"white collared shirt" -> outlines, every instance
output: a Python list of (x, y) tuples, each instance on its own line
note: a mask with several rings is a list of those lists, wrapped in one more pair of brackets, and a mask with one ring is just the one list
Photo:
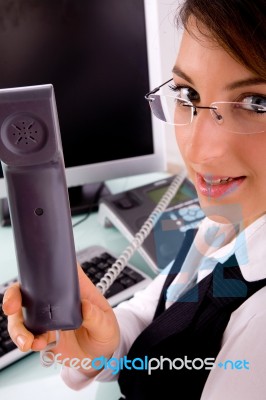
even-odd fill
[[(226, 399), (243, 400), (263, 400), (266, 396), (266, 286), (258, 291), (233, 312), (224, 333), (220, 351), (215, 362), (215, 368), (211, 370), (202, 393), (201, 400), (222, 400)], [(235, 226), (215, 223), (207, 218), (204, 219), (197, 234), (180, 272), (174, 280), (168, 290), (167, 295), (166, 307), (170, 306), (188, 287), (196, 281), (198, 282), (211, 272), (217, 263), (225, 261), (234, 253), (244, 277), (248, 282), (266, 278), (266, 215), (264, 215), (239, 234)], [(162, 288), (171, 266), (170, 264), (166, 269), (159, 274), (146, 289), (139, 292), (130, 300), (119, 304), (114, 310), (121, 330), (121, 340), (120, 345), (113, 356), (119, 359), (128, 353), (129, 349), (136, 338), (152, 321)], [(67, 385), (77, 390), (89, 384), (90, 380), (82, 374), (69, 368), (63, 368), (61, 375)], [(110, 370), (104, 370), (94, 380), (99, 381), (107, 381), (114, 380), (118, 376), (112, 374)], [(243, 368), (235, 368), (234, 365), (241, 365)], [(219, 362), (228, 368), (218, 366)], [(234, 364), (238, 360), (243, 363)]]

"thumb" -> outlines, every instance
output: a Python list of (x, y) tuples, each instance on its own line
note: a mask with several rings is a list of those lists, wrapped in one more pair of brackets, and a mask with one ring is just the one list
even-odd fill
[(95, 343), (108, 345), (117, 346), (119, 341), (119, 329), (117, 321), (111, 305), (103, 309), (92, 303), (86, 299), (82, 300), (82, 305), (83, 321), (82, 325), (87, 331), (88, 338)]
[(82, 307), (83, 321), (82, 326), (88, 330), (92, 336), (95, 334), (99, 334), (99, 331), (103, 331), (107, 326), (110, 322), (111, 316), (110, 317), (111, 312), (108, 308), (104, 310), (100, 308), (96, 305), (92, 303), (89, 300), (86, 299), (82, 300)]

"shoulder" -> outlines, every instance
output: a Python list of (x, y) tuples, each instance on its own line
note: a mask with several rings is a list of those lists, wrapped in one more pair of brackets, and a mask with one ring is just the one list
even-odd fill
[(215, 361), (215, 368), (211, 370), (205, 385), (201, 400), (222, 400), (226, 398), (235, 398), (245, 400), (260, 400), (265, 397), (266, 389), (266, 365), (265, 361), (266, 349), (265, 333), (266, 321), (266, 286), (257, 292), (245, 302), (232, 314), (224, 334), (221, 348)]
[(266, 326), (266, 306), (265, 308), (266, 300), (266, 286), (259, 290), (243, 303), (242, 303), (240, 307), (233, 312), (230, 319), (226, 329), (224, 333), (223, 343), (225, 343), (228, 338), (233, 335), (238, 335), (246, 331), (250, 331), (254, 329), (257, 329), (261, 326)]
[[(266, 366), (265, 362), (266, 348), (265, 334), (266, 320), (266, 288), (265, 286), (253, 295), (246, 301), (232, 314), (223, 336), (221, 349), (217, 358), (217, 362), (224, 360), (245, 360), (250, 364), (249, 377), (256, 381), (266, 374)], [(265, 393), (266, 391), (266, 380), (265, 382)]]

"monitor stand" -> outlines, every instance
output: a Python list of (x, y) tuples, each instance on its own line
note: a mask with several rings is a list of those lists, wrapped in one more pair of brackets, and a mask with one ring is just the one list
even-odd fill
[(8, 202), (6, 198), (2, 198), (4, 199), (0, 199), (0, 220), (1, 226), (10, 226), (11, 224), (9, 211)]
[[(71, 214), (73, 216), (93, 211), (97, 211), (100, 198), (110, 194), (110, 191), (103, 181), (99, 183), (88, 184), (81, 186), (72, 187), (68, 189), (70, 202)], [(11, 224), (10, 216), (9, 211), (8, 202), (6, 198), (0, 200), (0, 222), (1, 226), (10, 226)]]
[(99, 200), (106, 195), (110, 194), (110, 191), (104, 182), (87, 184), (79, 186), (68, 188), (71, 211), (72, 216), (85, 213), (92, 211), (97, 211), (98, 209)]

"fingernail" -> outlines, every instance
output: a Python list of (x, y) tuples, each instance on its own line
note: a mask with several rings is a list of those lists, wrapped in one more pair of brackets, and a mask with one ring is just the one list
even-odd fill
[(18, 346), (19, 346), (22, 350), (26, 342), (26, 337), (22, 335), (18, 335), (16, 341)]

